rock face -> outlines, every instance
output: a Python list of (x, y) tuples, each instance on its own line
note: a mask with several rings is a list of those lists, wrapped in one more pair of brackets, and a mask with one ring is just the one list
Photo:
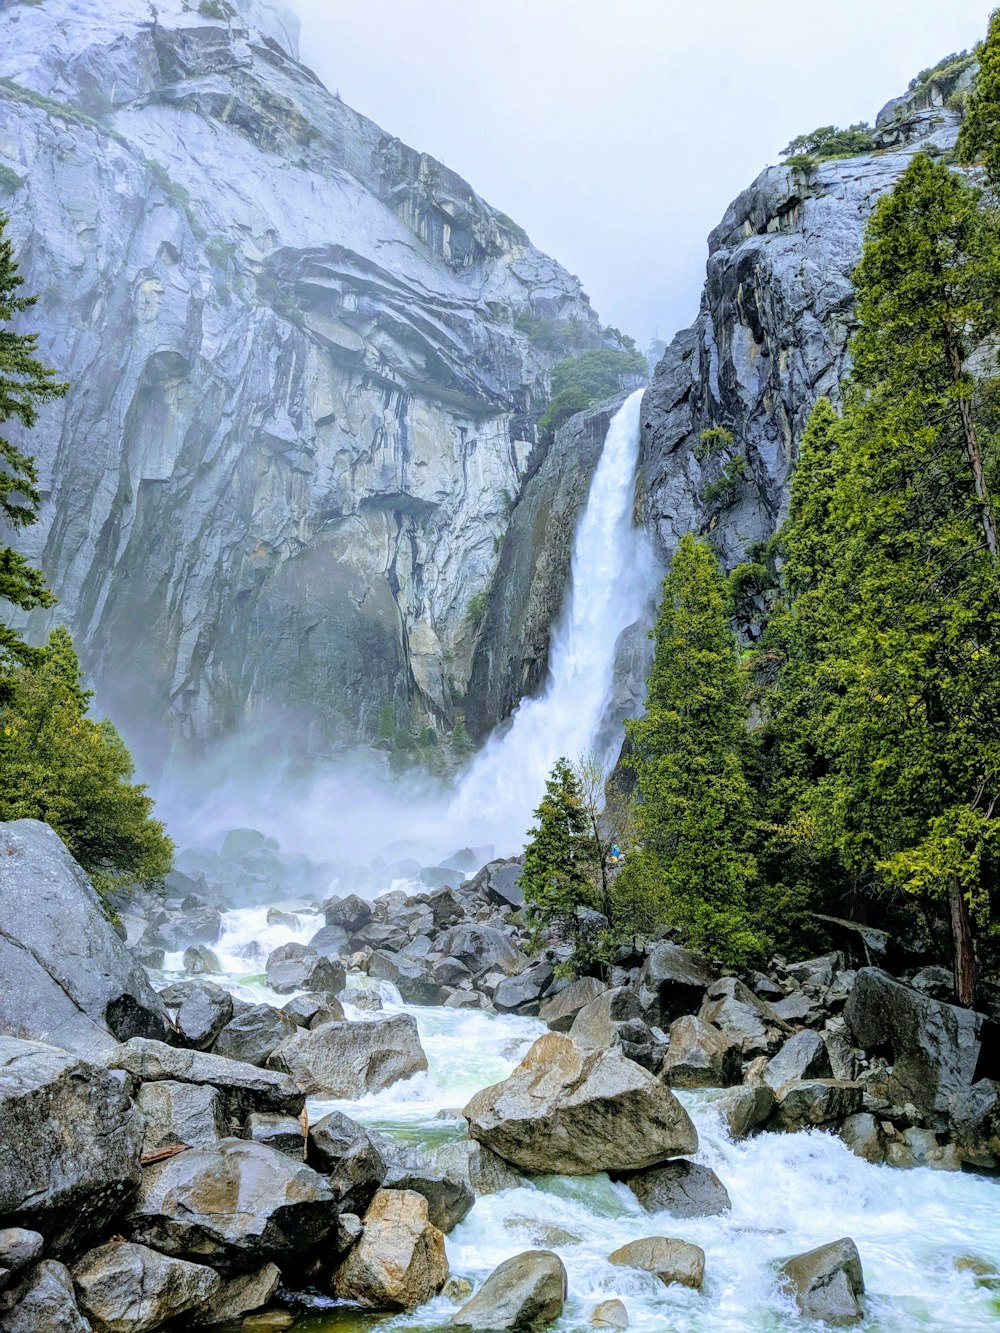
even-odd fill
[[(853, 329), (851, 273), (859, 258), (864, 225), (879, 196), (894, 185), (916, 150), (951, 148), (960, 116), (943, 105), (957, 85), (953, 78), (895, 100), (879, 118), (879, 152), (846, 160), (822, 161), (806, 173), (787, 166), (768, 166), (733, 203), (709, 238), (707, 276), (697, 320), (670, 343), (643, 398), (640, 506), (665, 558), (671, 557), (685, 531), (709, 532), (727, 568), (744, 559), (747, 547), (773, 535), (786, 503), (789, 477), (806, 419), (818, 396), (836, 396), (847, 365), (847, 345)], [(732, 432), (733, 446), (708, 456), (700, 446), (701, 432), (717, 425)], [(733, 485), (716, 485), (729, 464)]]
[(211, 1268), (160, 1254), (144, 1246), (123, 1242), (111, 1242), (87, 1253), (71, 1270), (79, 1305), (104, 1333), (148, 1333), (210, 1299), (222, 1285), (220, 1277)]
[(427, 1069), (427, 1063), (412, 1015), (400, 1014), (371, 1020), (330, 1022), (307, 1032), (300, 1031), (280, 1044), (272, 1054), (268, 1064), (290, 1075), (308, 1094), (321, 1093), (327, 1096), (353, 1098), (382, 1090), (395, 1082)]
[(142, 1119), (115, 1076), (57, 1048), (0, 1036), (0, 1215), (5, 1225), (29, 1228), (43, 1234), (48, 1252), (60, 1254), (74, 1250), (105, 1226), (131, 1201), (141, 1178)]
[(534, 1173), (585, 1175), (600, 1171), (630, 1171), (697, 1150), (698, 1135), (686, 1111), (667, 1088), (617, 1051), (584, 1051), (562, 1034), (550, 1033), (538, 1039), (508, 1080), (478, 1092), (464, 1109), (473, 1137), (519, 1168)]
[(443, 1234), (428, 1221), (427, 1201), (420, 1195), (408, 1190), (379, 1190), (364, 1216), (364, 1232), (335, 1276), (335, 1289), (339, 1296), (365, 1307), (384, 1310), (411, 1309), (426, 1302), (440, 1290), (449, 1275)]
[(88, 879), (51, 827), (38, 821), (21, 820), (0, 824), (0, 1030), (10, 1035), (36, 1039), (91, 1057), (135, 1035), (164, 1039), (168, 1024), (167, 1013), (143, 971), (111, 926)]
[[(73, 398), (53, 409), (35, 442), (47, 501), (39, 536), (43, 562), (82, 646), (90, 676), (119, 701), (121, 719), (167, 716), (173, 733), (200, 738), (301, 708), (320, 734), (375, 738), (386, 706), (398, 723), (452, 722), (453, 688), (466, 689), (471, 645), (470, 599), (490, 584), (511, 500), (521, 490), (549, 366), (568, 351), (601, 342), (598, 323), (576, 279), (532, 246), (521, 229), (442, 164), (407, 147), (346, 106), (297, 61), (295, 22), (281, 4), (248, 0), (222, 5), (117, 0), (98, 8), (59, 0), (41, 7), (5, 6), (0, 17), (0, 65), (5, 199), (30, 291), (47, 289), (58, 271), (59, 292), (46, 298), (45, 355), (74, 384)], [(68, 196), (79, 201), (79, 220), (64, 213)]]
[(857, 1298), (865, 1291), (860, 1255), (853, 1240), (845, 1238), (789, 1259), (780, 1267), (780, 1276), (791, 1291), (801, 1314), (809, 1318), (821, 1320), (830, 1325), (837, 1326), (857, 1322), (863, 1315)]
[(501, 1263), (489, 1276), (472, 1298), (453, 1316), (452, 1323), (460, 1329), (489, 1331), (516, 1330), (520, 1333), (532, 1333), (553, 1323), (562, 1313), (567, 1291), (567, 1274), (561, 1259), (552, 1251), (532, 1250), (515, 1256)]

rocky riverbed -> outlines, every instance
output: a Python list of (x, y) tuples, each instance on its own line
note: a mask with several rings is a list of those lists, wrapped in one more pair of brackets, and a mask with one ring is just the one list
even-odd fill
[(89, 885), (47, 826), (24, 821), (0, 827), (0, 1121), (0, 1330), (306, 1329), (471, 1328), (794, 1329), (820, 1319), (882, 1329), (995, 1327), (1000, 1260), (997, 1093), (993, 1020), (950, 1005), (948, 975), (916, 956), (894, 956), (880, 933), (831, 921), (829, 954), (744, 977), (726, 976), (667, 937), (599, 977), (564, 978), (562, 945), (531, 954), (513, 860), (481, 863), (489, 849), (466, 849), (433, 868), (408, 858), (362, 866), (312, 865), (251, 830), (234, 830), (220, 850), (184, 855), (163, 896), (123, 902), (113, 930)]

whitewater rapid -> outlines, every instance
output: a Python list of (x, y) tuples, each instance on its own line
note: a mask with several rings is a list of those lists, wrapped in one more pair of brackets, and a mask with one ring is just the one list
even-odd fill
[[(595, 1303), (616, 1295), (626, 1304), (633, 1329), (650, 1333), (815, 1333), (821, 1326), (800, 1320), (774, 1278), (775, 1262), (841, 1236), (852, 1236), (861, 1254), (867, 1286), (865, 1333), (912, 1333), (912, 1329), (973, 1333), (1000, 1328), (1000, 1281), (956, 1268), (956, 1260), (971, 1259), (1000, 1270), (1000, 1181), (967, 1174), (873, 1166), (852, 1155), (838, 1137), (828, 1133), (760, 1134), (744, 1142), (732, 1143), (714, 1111), (715, 1093), (680, 1093), (698, 1128), (701, 1144), (696, 1160), (715, 1169), (731, 1195), (733, 1208), (726, 1216), (684, 1220), (643, 1212), (627, 1188), (600, 1176), (586, 1179), (551, 1177), (479, 1199), (466, 1219), (446, 1237), (451, 1273), (476, 1285), (501, 1261), (531, 1247), (554, 1249), (568, 1270), (570, 1299), (552, 1333), (586, 1333)], [(545, 1027), (536, 1019), (403, 1004), (391, 984), (377, 983), (387, 1013), (410, 1012), (416, 1021), (428, 1060), (428, 1072), (358, 1101), (310, 1100), (312, 1120), (333, 1108), (406, 1141), (431, 1147), (465, 1135), (465, 1123), (457, 1114), (475, 1091), (505, 1078)], [(299, 914), (299, 928), (266, 925), (266, 907), (227, 912), (218, 952), (232, 990), (244, 998), (280, 1005), (289, 999), (268, 991), (258, 963), (239, 956), (248, 942), (259, 941), (267, 950), (291, 938), (309, 938), (323, 918), (304, 903), (282, 903)], [(664, 1287), (648, 1275), (611, 1266), (606, 1256), (625, 1242), (649, 1235), (676, 1236), (700, 1245), (706, 1252), (706, 1280), (702, 1291)], [(336, 1307), (296, 1322), (293, 1333), (355, 1333), (372, 1328), (444, 1333), (458, 1304), (442, 1296), (410, 1315), (373, 1318)], [(179, 954), (166, 960), (170, 971), (181, 969)], [(365, 1012), (347, 1005), (347, 1016), (362, 1020)], [(351, 985), (372, 985), (367, 978), (353, 977)]]
[[(523, 701), (514, 712), (507, 728), (491, 737), (463, 777), (448, 812), (449, 822), (500, 848), (520, 849), (552, 764), (561, 756), (574, 760), (596, 748), (612, 695), (618, 637), (641, 617), (649, 596), (653, 562), (648, 536), (634, 521), (634, 495), (640, 431), (641, 388), (630, 395), (612, 418), (573, 541), (570, 586), (551, 640), (547, 681), (541, 695)], [(607, 765), (615, 762), (622, 736), (615, 735), (598, 757)]]

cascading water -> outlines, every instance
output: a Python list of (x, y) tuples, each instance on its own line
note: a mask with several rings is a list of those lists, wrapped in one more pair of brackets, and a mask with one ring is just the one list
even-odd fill
[(541, 695), (523, 701), (514, 713), (509, 728), (489, 740), (464, 777), (449, 810), (449, 821), (510, 852), (522, 843), (549, 770), (560, 755), (573, 760), (594, 747), (611, 698), (617, 644), (620, 634), (640, 617), (648, 596), (652, 558), (647, 537), (632, 521), (642, 390), (634, 391), (612, 418), (573, 543), (570, 589), (551, 644), (548, 680)]

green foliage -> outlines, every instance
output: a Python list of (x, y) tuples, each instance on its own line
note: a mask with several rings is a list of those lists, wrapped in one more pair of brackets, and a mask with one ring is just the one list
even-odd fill
[(449, 744), (452, 757), (459, 763), (472, 753), (473, 746), (466, 727), (464, 716), (462, 712), (456, 712), (455, 719), (450, 735)]
[(498, 212), (493, 215), (497, 223), (515, 239), (519, 244), (526, 245), (531, 244), (527, 232), (508, 215), (503, 212)]
[(197, 11), (200, 15), (222, 21), (227, 21), (236, 16), (236, 11), (232, 5), (223, 0), (200, 0)]
[(688, 534), (681, 542), (663, 586), (663, 598), (654, 635), (656, 644), (645, 717), (625, 724), (634, 750), (628, 761), (635, 771), (641, 800), (637, 817), (644, 858), (643, 877), (659, 878), (670, 921), (680, 927), (691, 944), (740, 967), (764, 955), (765, 942), (752, 926), (750, 901), (757, 868), (751, 850), (753, 803), (744, 770), (749, 714), (736, 642), (730, 626), (726, 583), (711, 547)]
[(0, 162), (0, 193), (11, 195), (15, 193), (23, 183), (23, 178), (13, 170)]
[(270, 306), (275, 313), (288, 322), (300, 328), (304, 326), (304, 314), (293, 293), (270, 272), (263, 270), (256, 275), (256, 287), (258, 296), (262, 302)]
[(576, 944), (579, 937), (579, 908), (594, 908), (594, 896), (590, 865), (592, 855), (580, 782), (566, 757), (556, 761), (546, 784), (546, 793), (535, 812), (536, 824), (529, 832), (520, 881), (525, 897), (528, 916), (536, 932), (553, 929)]
[(726, 461), (717, 477), (703, 486), (701, 490), (701, 500), (707, 508), (720, 512), (736, 503), (747, 482), (746, 469), (747, 462), (746, 455), (741, 453)]
[(934, 82), (945, 82), (958, 77), (976, 61), (979, 55), (978, 50), (971, 51), (964, 50), (944, 57), (933, 66), (925, 69), (911, 79), (908, 86), (910, 91), (915, 91)]
[(572, 416), (618, 392), (624, 376), (645, 375), (646, 365), (644, 358), (637, 352), (608, 347), (588, 349), (578, 355), (565, 358), (554, 365), (551, 372), (551, 398), (538, 424), (542, 438), (551, 439), (557, 429)]
[(987, 178), (994, 190), (1000, 186), (1000, 8), (991, 15), (987, 36), (978, 53), (980, 65), (974, 88), (968, 100), (967, 112), (961, 126), (956, 146), (956, 159), (965, 164), (982, 162), (986, 169)]
[[(5, 426), (15, 420), (24, 431), (35, 426), (41, 405), (66, 393), (68, 385), (56, 381), (55, 373), (37, 358), (38, 335), (16, 332), (12, 325), (17, 317), (33, 307), (38, 298), (19, 294), (24, 281), (18, 269), (10, 239), (6, 234), (7, 217), (0, 213), (0, 432), (0, 517), (12, 533), (36, 522), (40, 504), (37, 469), (34, 460), (9, 438)], [(23, 554), (10, 546), (0, 547), (0, 599), (24, 611), (55, 604), (40, 571), (34, 568)], [(0, 700), (10, 690), (10, 670), (35, 660), (38, 652), (28, 647), (19, 631), (0, 620)]]
[(814, 169), (818, 164), (818, 159), (810, 154), (802, 152), (792, 154), (786, 158), (785, 165), (796, 171), (808, 173)]
[(490, 588), (487, 587), (476, 592), (470, 597), (466, 611), (465, 619), (467, 627), (473, 632), (477, 632), (484, 619), (489, 605), (490, 595)]
[(871, 152), (876, 146), (870, 125), (866, 122), (859, 122), (844, 129), (831, 125), (819, 127), (810, 133), (794, 137), (780, 155), (789, 160), (790, 165), (800, 165), (802, 157), (822, 160), (848, 158)]
[(150, 816), (153, 803), (144, 786), (132, 784), (133, 765), (126, 747), (110, 722), (93, 720), (86, 716), (90, 694), (82, 688), (78, 661), (68, 631), (55, 629), (38, 661), (13, 671), (7, 700), (0, 708), (0, 821), (31, 817), (50, 823), (102, 893), (130, 883), (155, 879), (170, 871), (173, 847), (161, 824)]
[(694, 447), (693, 452), (700, 461), (705, 461), (730, 450), (734, 443), (733, 433), (721, 426), (715, 426), (703, 430), (700, 434), (698, 443)]

